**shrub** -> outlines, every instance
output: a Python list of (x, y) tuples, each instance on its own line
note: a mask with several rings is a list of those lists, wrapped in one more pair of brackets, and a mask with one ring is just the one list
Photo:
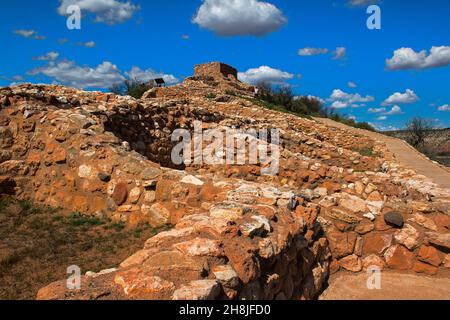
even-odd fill
[(69, 224), (73, 226), (96, 226), (101, 225), (104, 223), (103, 222), (96, 218), (82, 215), (80, 212), (74, 212), (69, 215)]
[(419, 117), (415, 117), (409, 121), (406, 126), (406, 130), (408, 135), (407, 140), (413, 147), (417, 148), (424, 145), (425, 139), (428, 135), (430, 130), (434, 128), (431, 120), (424, 119)]
[(235, 91), (230, 89), (226, 89), (225, 92), (225, 94), (232, 96), (236, 96), (236, 92)]
[(150, 82), (146, 83), (137, 79), (128, 79), (119, 84), (114, 85), (108, 90), (111, 92), (118, 95), (125, 96), (130, 96), (139, 99), (143, 96), (143, 94), (155, 86)]
[(205, 95), (206, 100), (207, 99), (210, 99), (211, 100), (216, 98), (216, 94), (214, 93), (209, 93)]

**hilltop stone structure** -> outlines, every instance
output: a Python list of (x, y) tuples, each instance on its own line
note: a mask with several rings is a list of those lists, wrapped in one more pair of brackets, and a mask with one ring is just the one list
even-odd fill
[[(364, 272), (370, 267), (444, 277), (450, 277), (450, 190), (440, 188), (425, 177), (400, 166), (382, 143), (346, 130), (326, 126), (315, 121), (265, 109), (256, 104), (252, 87), (238, 81), (236, 69), (219, 63), (196, 66), (195, 75), (172, 87), (151, 89), (140, 100), (97, 92), (88, 92), (60, 86), (26, 85), (0, 89), (0, 192), (48, 206), (64, 208), (134, 226), (145, 222), (154, 227), (169, 225), (174, 227), (148, 240), (143, 249), (111, 269), (85, 273), (80, 290), (67, 290), (65, 279), (41, 289), (37, 296), (41, 299), (316, 299), (325, 287), (330, 275), (340, 271), (355, 273)], [(171, 134), (176, 129), (193, 130), (194, 121), (201, 121), (204, 129), (279, 129), (281, 133), (280, 172), (275, 176), (261, 175), (265, 163), (238, 165), (174, 165), (170, 158), (173, 145)]]
[(226, 64), (219, 62), (212, 62), (212, 63), (196, 65), (194, 72), (194, 76), (201, 77), (211, 77), (219, 80), (223, 78), (223, 77), (232, 79), (237, 80), (238, 76), (238, 71), (234, 68)]

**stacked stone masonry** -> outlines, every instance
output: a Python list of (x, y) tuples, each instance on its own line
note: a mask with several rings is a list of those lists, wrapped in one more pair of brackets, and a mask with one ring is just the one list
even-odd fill
[[(388, 270), (404, 270), (433, 276), (448, 277), (450, 264), (450, 191), (436, 186), (426, 178), (398, 165), (382, 143), (344, 130), (328, 127), (314, 121), (261, 108), (254, 102), (252, 88), (226, 76), (231, 72), (221, 64), (196, 67), (196, 75), (173, 87), (151, 89), (141, 100), (97, 92), (87, 92), (60, 86), (26, 85), (0, 89), (0, 192), (54, 207), (60, 207), (134, 226), (144, 222), (154, 227), (173, 225), (172, 229), (148, 240), (144, 248), (115, 268), (98, 273), (89, 272), (83, 278), (81, 291), (68, 291), (64, 281), (52, 284), (38, 292), (39, 299), (315, 299), (324, 288), (329, 275), (338, 271), (363, 272), (374, 266)], [(194, 121), (202, 121), (204, 129), (280, 129), (282, 143), (279, 175), (267, 176), (260, 174), (263, 164), (210, 166), (206, 165), (174, 166), (171, 161), (171, 133), (177, 128), (193, 130)], [(360, 150), (372, 150), (370, 157)], [(217, 79), (217, 71), (225, 78)]]

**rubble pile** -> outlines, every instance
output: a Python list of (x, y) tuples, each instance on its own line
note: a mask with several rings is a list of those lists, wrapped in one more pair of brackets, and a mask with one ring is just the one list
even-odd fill
[[(406, 270), (429, 275), (449, 276), (450, 258), (450, 190), (440, 188), (426, 178), (400, 166), (382, 143), (346, 130), (328, 127), (313, 120), (263, 108), (255, 97), (254, 88), (238, 81), (236, 69), (219, 63), (196, 66), (194, 76), (173, 87), (151, 89), (140, 100), (98, 92), (87, 92), (60, 86), (28, 85), (0, 89), (0, 192), (54, 207), (61, 207), (133, 226), (146, 222), (154, 228), (170, 224), (174, 228), (148, 240), (144, 248), (115, 268), (98, 273), (89, 272), (83, 277), (81, 290), (69, 291), (64, 281), (52, 284), (38, 292), (41, 299), (315, 299), (324, 288), (329, 275), (341, 270), (358, 273), (373, 267), (392, 270)], [(264, 163), (238, 165), (174, 164), (170, 156), (174, 145), (171, 136), (175, 129), (185, 129), (193, 133), (196, 121), (201, 121), (202, 129), (278, 129), (281, 134), (279, 173), (273, 176), (261, 174)]]

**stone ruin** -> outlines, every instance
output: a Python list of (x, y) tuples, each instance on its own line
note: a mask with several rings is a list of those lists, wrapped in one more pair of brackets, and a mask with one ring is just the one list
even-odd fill
[[(399, 166), (383, 144), (363, 136), (356, 136), (350, 131), (328, 127), (311, 120), (264, 109), (255, 104), (252, 88), (228, 76), (235, 74), (234, 69), (216, 63), (196, 67), (196, 75), (175, 86), (152, 89), (140, 100), (97, 92), (88, 92), (60, 86), (28, 85), (0, 89), (0, 192), (48, 206), (64, 208), (134, 226), (143, 223), (158, 227), (170, 224), (173, 228), (148, 240), (144, 248), (114, 268), (95, 273), (89, 271), (83, 276), (81, 290), (67, 290), (65, 281), (56, 282), (40, 290), (38, 299), (316, 299), (326, 286), (329, 277), (340, 270), (359, 273), (374, 265), (381, 269), (409, 271), (448, 278), (450, 263), (450, 191), (439, 187), (413, 171)], [(262, 164), (209, 166), (205, 165), (173, 166), (170, 161), (171, 133), (176, 128), (193, 129), (193, 122), (201, 120), (205, 129), (248, 128), (278, 128), (282, 133), (280, 171), (277, 176), (261, 175)], [(373, 156), (362, 155), (355, 147), (373, 150)]]
[(211, 63), (196, 65), (194, 71), (194, 76), (201, 77), (211, 77), (215, 79), (219, 79), (226, 78), (237, 80), (238, 76), (238, 71), (234, 68), (226, 64), (219, 62), (213, 62)]

